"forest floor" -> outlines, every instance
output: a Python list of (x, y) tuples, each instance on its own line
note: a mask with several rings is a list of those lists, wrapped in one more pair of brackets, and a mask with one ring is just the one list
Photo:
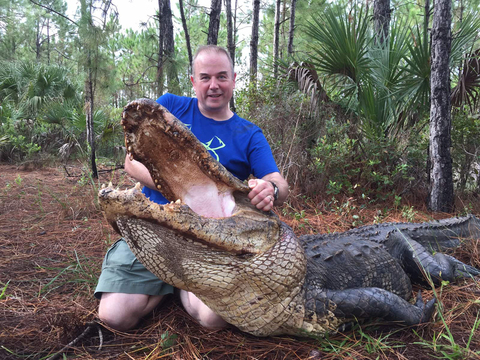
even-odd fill
[[(20, 166), (0, 164), (0, 359), (42, 359), (53, 358), (108, 359), (346, 359), (430, 359), (434, 357), (450, 359), (480, 359), (480, 337), (477, 332), (480, 321), (480, 284), (473, 280), (443, 286), (435, 291), (443, 310), (438, 308), (433, 322), (416, 327), (389, 327), (379, 323), (367, 325), (323, 339), (301, 339), (285, 336), (258, 338), (233, 329), (210, 331), (199, 326), (184, 312), (177, 298), (171, 297), (136, 329), (125, 333), (111, 330), (96, 317), (97, 301), (93, 295), (105, 251), (118, 237), (104, 219), (97, 202), (98, 184), (111, 182), (122, 187), (130, 187), (135, 183), (121, 170), (111, 171), (103, 166), (99, 182), (91, 180), (80, 163), (64, 167), (35, 168), (34, 164)], [(420, 203), (400, 208), (383, 205), (360, 206), (352, 198), (340, 203), (331, 203), (320, 212), (307, 204), (300, 210), (288, 205), (279, 210), (279, 215), (299, 233), (344, 231), (354, 226), (369, 224), (381, 218), (381, 222), (408, 221), (418, 222), (448, 217), (450, 215), (429, 213)], [(480, 268), (480, 244), (478, 240), (468, 242), (455, 256)], [(480, 212), (480, 200), (470, 198), (469, 209), (478, 216)], [(433, 290), (423, 290), (423, 297), (428, 300), (434, 296)], [(459, 209), (465, 208), (459, 199)]]

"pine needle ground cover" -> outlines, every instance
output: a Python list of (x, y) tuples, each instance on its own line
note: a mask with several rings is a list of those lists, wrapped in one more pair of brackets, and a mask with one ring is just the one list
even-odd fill
[[(130, 187), (135, 183), (121, 170), (101, 169), (99, 182), (92, 180), (81, 164), (73, 164), (67, 167), (32, 169), (10, 165), (0, 165), (0, 359), (49, 359), (55, 358), (106, 359), (410, 359), (480, 359), (480, 338), (478, 330), (480, 322), (480, 286), (478, 279), (443, 285), (435, 290), (423, 290), (424, 299), (438, 297), (439, 305), (433, 322), (417, 327), (391, 327), (381, 323), (365, 324), (348, 331), (323, 339), (301, 339), (290, 337), (257, 338), (232, 329), (210, 331), (202, 328), (187, 315), (174, 295), (168, 299), (134, 330), (127, 333), (114, 331), (98, 321), (96, 311), (98, 304), (93, 293), (106, 249), (119, 237), (106, 222), (98, 207), (96, 196), (99, 184), (111, 181), (121, 187)], [(448, 217), (450, 215), (428, 213), (422, 203), (399, 206), (361, 206), (352, 199), (323, 203), (321, 208), (312, 200), (299, 206), (287, 205), (277, 210), (282, 219), (300, 233), (343, 231), (355, 226), (380, 222), (410, 221), (419, 222)], [(455, 252), (455, 257), (480, 268), (480, 238)], [(469, 199), (469, 210), (480, 216), (480, 201)], [(458, 199), (458, 209), (464, 209), (463, 203)], [(289, 204), (301, 203), (296, 197)]]

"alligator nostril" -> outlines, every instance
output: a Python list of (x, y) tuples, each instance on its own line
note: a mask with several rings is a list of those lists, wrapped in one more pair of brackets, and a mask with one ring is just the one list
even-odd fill
[(114, 190), (110, 188), (105, 188), (107, 189), (101, 189), (99, 195), (100, 196), (104, 197), (105, 196), (111, 192), (115, 191)]

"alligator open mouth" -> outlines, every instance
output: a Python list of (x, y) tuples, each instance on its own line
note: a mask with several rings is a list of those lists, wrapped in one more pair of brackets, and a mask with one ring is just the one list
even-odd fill
[(233, 192), (248, 193), (249, 188), (233, 176), (219, 163), (212, 160), (211, 155), (182, 122), (177, 119), (158, 103), (148, 99), (141, 99), (128, 104), (125, 108), (122, 118), (122, 125), (125, 131), (125, 142), (130, 157), (143, 163), (148, 169), (158, 190), (170, 201), (180, 199), (198, 214), (209, 217), (224, 217), (232, 215), (235, 204), (233, 197)]
[(139, 185), (125, 192), (118, 192), (110, 187), (102, 189), (99, 194), (102, 206), (108, 219), (114, 227), (120, 218), (134, 218), (148, 220), (187, 236), (206, 243), (213, 247), (236, 253), (257, 253), (264, 252), (273, 245), (278, 238), (279, 226), (278, 220), (274, 215), (265, 213), (252, 206), (247, 196), (249, 188), (235, 177), (213, 158), (187, 127), (159, 104), (149, 99), (140, 99), (132, 102), (125, 107), (122, 117), (122, 125), (125, 131), (125, 139), (128, 155), (145, 165), (149, 171), (157, 188), (171, 203), (167, 205), (159, 205), (146, 199), (140, 191)]

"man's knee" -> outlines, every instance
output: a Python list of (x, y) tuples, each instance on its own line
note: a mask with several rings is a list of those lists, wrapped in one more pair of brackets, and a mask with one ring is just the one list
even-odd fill
[(199, 299), (192, 293), (182, 290), (181, 289), (180, 296), (181, 300), (184, 307), (188, 313), (200, 323), (204, 327), (211, 329), (217, 329), (226, 327), (228, 324), (225, 320), (215, 313)]
[(161, 300), (164, 296), (153, 296), (142, 294), (107, 293), (106, 293), (103, 293), (100, 302), (98, 312), (99, 318), (109, 326), (120, 331), (125, 331), (134, 328), (141, 318), (149, 313)]

